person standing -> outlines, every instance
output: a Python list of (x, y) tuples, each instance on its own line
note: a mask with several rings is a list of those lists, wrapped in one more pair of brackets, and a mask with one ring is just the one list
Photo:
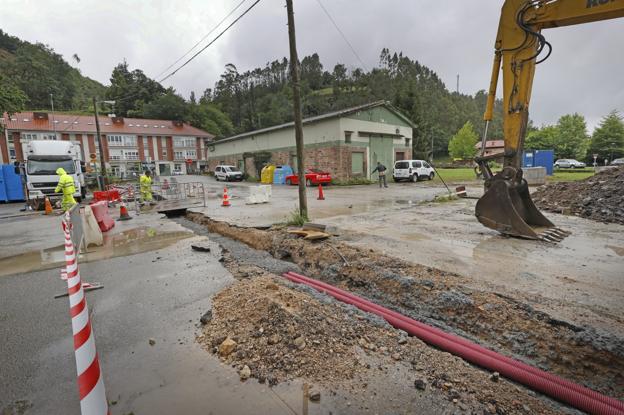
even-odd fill
[(62, 168), (58, 168), (55, 173), (60, 176), (58, 184), (55, 190), (55, 193), (61, 193), (62, 191), (63, 196), (61, 206), (64, 212), (66, 212), (72, 208), (77, 203), (73, 196), (76, 191), (74, 181), (72, 177)]
[(153, 200), (152, 195), (152, 191), (151, 187), (152, 183), (151, 174), (150, 170), (145, 170), (143, 175), (140, 176), (140, 188), (141, 198), (143, 203), (148, 203), (152, 204)]
[(377, 166), (376, 167), (372, 172), (373, 173), (378, 172), (379, 180), (379, 186), (381, 189), (382, 185), (382, 180), (383, 182), (383, 187), (388, 188), (387, 183), (386, 174), (387, 168), (381, 162), (377, 162)]

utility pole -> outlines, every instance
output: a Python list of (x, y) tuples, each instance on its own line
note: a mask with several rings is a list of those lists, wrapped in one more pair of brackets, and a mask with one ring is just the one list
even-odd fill
[(300, 70), (296, 46), (295, 28), (293, 6), (292, 0), (286, 0), (287, 13), (288, 19), (288, 29), (290, 52), (290, 63), (291, 77), (293, 88), (293, 104), (295, 132), (296, 150), (298, 166), (298, 179), (299, 213), (304, 218), (308, 217), (305, 174), (304, 151), (302, 119), (300, 91)]
[(434, 141), (433, 128), (430, 128), (431, 142), (431, 162), (433, 165), (434, 159)]
[(54, 104), (53, 95), (51, 92), (50, 97), (51, 103), (52, 119), (54, 135), (54, 139), (56, 140), (57, 139), (56, 134), (57, 134), (56, 130), (55, 113)]
[(93, 103), (94, 109), (96, 130), (98, 146), (99, 151), (100, 155), (100, 177), (98, 181), (99, 188), (103, 191), (105, 187), (106, 168), (105, 165), (103, 146), (101, 140), (98, 111), (97, 106), (97, 101), (96, 97), (93, 97)]

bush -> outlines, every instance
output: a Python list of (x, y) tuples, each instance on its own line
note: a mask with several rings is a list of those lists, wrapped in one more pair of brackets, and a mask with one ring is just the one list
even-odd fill
[(245, 175), (245, 181), (253, 183), (256, 183), (260, 181), (260, 179), (254, 176), (250, 176), (246, 174)]
[(309, 221), (308, 217), (304, 215), (301, 215), (298, 208), (291, 212), (290, 216), (287, 222), (286, 221), (286, 225), (291, 226), (303, 226), (303, 224)]
[(342, 180), (336, 179), (332, 180), (332, 185), (339, 186), (363, 185), (369, 185), (375, 183), (375, 182), (368, 179), (364, 177), (354, 177), (346, 180)]

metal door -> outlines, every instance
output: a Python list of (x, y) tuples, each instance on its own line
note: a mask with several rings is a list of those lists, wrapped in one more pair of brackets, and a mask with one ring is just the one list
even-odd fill
[(386, 137), (378, 135), (370, 135), (370, 149), (369, 172), (369, 177), (379, 161), (388, 168), (387, 174), (391, 173), (394, 164), (393, 143), (392, 137)]

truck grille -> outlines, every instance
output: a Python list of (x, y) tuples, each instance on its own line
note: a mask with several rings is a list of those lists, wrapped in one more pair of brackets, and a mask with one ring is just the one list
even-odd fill
[(56, 187), (58, 183), (56, 182), (41, 182), (39, 183), (32, 183), (32, 186), (35, 188), (50, 187), (54, 188)]

